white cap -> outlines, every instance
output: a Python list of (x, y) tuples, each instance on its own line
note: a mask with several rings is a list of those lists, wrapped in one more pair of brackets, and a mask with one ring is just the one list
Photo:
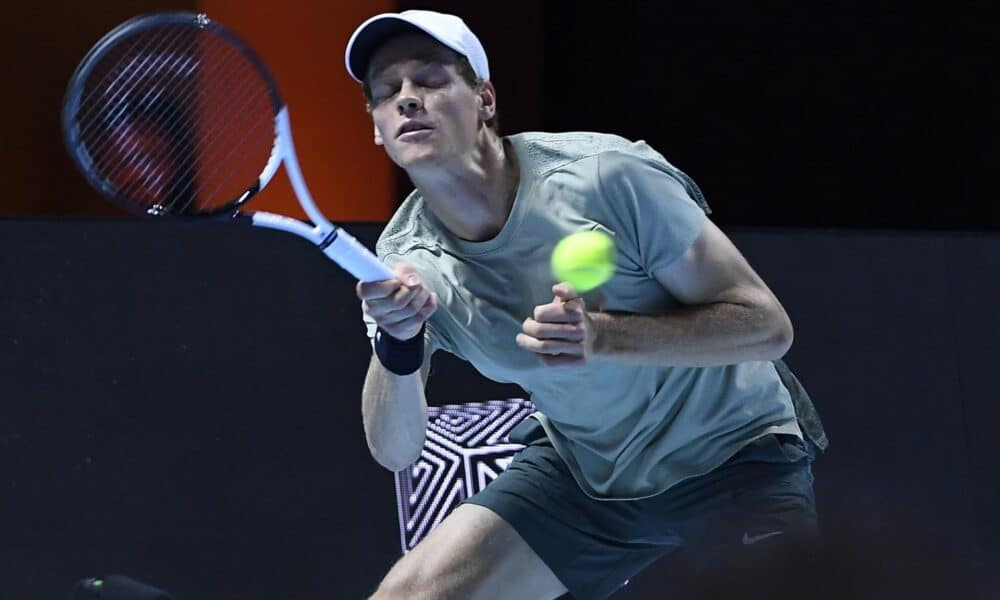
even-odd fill
[(485, 51), (478, 38), (467, 26), (462, 19), (456, 16), (427, 10), (409, 10), (399, 13), (384, 13), (370, 18), (357, 28), (348, 42), (345, 54), (345, 63), (349, 74), (360, 83), (365, 75), (371, 57), (381, 44), (391, 37), (405, 32), (418, 31), (425, 33), (444, 45), (467, 58), (473, 70), (479, 78), (485, 80), (489, 80), (489, 67)]

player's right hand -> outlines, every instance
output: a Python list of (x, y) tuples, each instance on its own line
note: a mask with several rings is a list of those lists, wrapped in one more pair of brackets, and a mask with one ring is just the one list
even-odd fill
[(413, 267), (404, 263), (399, 263), (393, 269), (396, 274), (394, 279), (372, 282), (358, 282), (356, 289), (357, 295), (362, 301), (362, 311), (372, 318), (383, 331), (400, 340), (407, 340), (416, 336), (427, 319), (433, 314), (437, 307), (437, 295), (428, 289)]

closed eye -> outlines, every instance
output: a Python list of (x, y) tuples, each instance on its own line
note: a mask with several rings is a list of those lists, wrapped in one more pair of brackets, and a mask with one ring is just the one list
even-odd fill
[(385, 101), (389, 99), (397, 93), (398, 93), (398, 87), (393, 90), (381, 90), (377, 92), (373, 91), (372, 99), (374, 104), (380, 104)]
[[(439, 89), (447, 86), (452, 81), (448, 71), (441, 63), (429, 63), (417, 70), (410, 80), (412, 86), (427, 89)], [(398, 80), (386, 80), (375, 82), (372, 86), (372, 99), (375, 104), (379, 104), (388, 100), (398, 94), (406, 78)]]

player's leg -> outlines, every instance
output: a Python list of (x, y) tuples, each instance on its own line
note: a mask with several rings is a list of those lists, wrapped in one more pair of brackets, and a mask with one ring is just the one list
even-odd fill
[(492, 511), (479, 505), (463, 504), (458, 507), (432, 532), (410, 552), (396, 563), (378, 587), (373, 600), (407, 599), (411, 600), (456, 598), (469, 599), (506, 597), (544, 600), (560, 597), (567, 589), (514, 529)]
[(695, 563), (706, 579), (734, 578), (743, 565), (755, 564), (759, 573), (765, 572), (764, 565), (771, 563), (780, 568), (781, 561), (791, 555), (802, 555), (818, 547), (820, 540), (811, 469), (813, 454), (806, 442), (792, 435), (770, 435), (749, 444), (723, 466), (701, 478), (704, 484), (700, 506), (694, 506), (694, 512), (703, 513), (683, 522), (681, 528), (690, 542), (689, 547)]

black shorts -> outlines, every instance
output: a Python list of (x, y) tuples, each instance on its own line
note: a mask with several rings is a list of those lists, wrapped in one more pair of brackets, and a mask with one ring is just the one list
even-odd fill
[(683, 549), (690, 562), (711, 561), (725, 553), (751, 546), (771, 545), (782, 539), (816, 536), (817, 523), (811, 473), (812, 449), (795, 435), (768, 435), (749, 444), (711, 473), (683, 481), (659, 495), (639, 500), (601, 501), (590, 498), (581, 490), (554, 449), (541, 425), (530, 417), (511, 432), (510, 441), (527, 445), (504, 472), (466, 502), (488, 507), (511, 525), (542, 559), (576, 599), (605, 598), (627, 583), (628, 579), (664, 555)]

